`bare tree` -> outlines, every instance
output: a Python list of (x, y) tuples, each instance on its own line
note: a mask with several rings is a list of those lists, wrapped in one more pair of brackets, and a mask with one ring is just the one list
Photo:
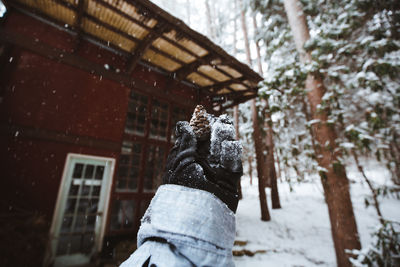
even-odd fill
[[(320, 76), (315, 76), (308, 74), (306, 82), (307, 96), (310, 107), (310, 114), (312, 118), (321, 121), (313, 125), (313, 137), (319, 144), (316, 149), (318, 163), (322, 170), (320, 174), (330, 218), (332, 234), (335, 247), (337, 262), (338, 266), (351, 266), (346, 250), (360, 249), (361, 245), (359, 240), (355, 218), (349, 191), (349, 184), (344, 166), (339, 162), (340, 152), (337, 148), (336, 141), (336, 134), (333, 128), (328, 126), (327, 121), (327, 110), (322, 110), (318, 109), (325, 91), (324, 85)], [(303, 49), (305, 42), (310, 38), (308, 29), (302, 9), (298, 0), (284, 0), (284, 5), (297, 49), (300, 55), (300, 60), (306, 63), (311, 61), (311, 55)]]

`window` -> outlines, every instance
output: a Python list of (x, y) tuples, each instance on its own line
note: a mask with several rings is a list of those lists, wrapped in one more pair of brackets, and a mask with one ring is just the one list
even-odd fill
[(142, 95), (132, 91), (130, 96), (125, 127), (125, 132), (116, 174), (116, 183), (114, 195), (114, 202), (111, 208), (110, 231), (134, 231), (139, 224), (139, 220), (143, 215), (149, 205), (151, 196), (157, 189), (161, 185), (164, 172), (165, 159), (170, 145), (170, 136), (172, 140), (175, 132), (175, 125), (177, 121), (188, 120), (190, 115), (190, 111), (186, 109), (176, 107), (166, 101), (163, 101), (154, 97)]
[(132, 90), (129, 103), (128, 105), (128, 109), (125, 128), (125, 133), (131, 134), (135, 134), (141, 136), (145, 136), (145, 129), (147, 118), (147, 111), (148, 97), (137, 93)]
[(145, 168), (144, 181), (144, 191), (147, 192), (151, 191), (155, 191), (162, 182), (162, 177), (164, 168), (165, 148), (161, 146), (149, 145), (148, 150), (147, 157), (146, 155), (147, 160)]
[(117, 178), (117, 191), (137, 191), (138, 187), (138, 182), (141, 158), (142, 144), (125, 141), (123, 141), (119, 163)]
[(111, 215), (111, 219), (110, 226), (112, 230), (130, 229), (134, 227), (135, 225), (134, 226), (135, 221), (134, 221), (136, 206), (136, 201), (134, 200), (115, 200)]
[(151, 116), (150, 137), (153, 138), (161, 140), (166, 140), (167, 138), (168, 115), (168, 104), (157, 100), (152, 100)]

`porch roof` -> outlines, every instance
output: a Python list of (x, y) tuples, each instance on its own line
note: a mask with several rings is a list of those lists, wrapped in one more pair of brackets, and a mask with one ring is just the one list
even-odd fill
[(173, 16), (149, 1), (145, 0), (15, 0), (7, 0), (6, 4), (28, 12), (32, 12), (61, 26), (66, 26), (71, 30), (75, 32), (78, 37), (93, 40), (118, 51), (126, 57), (125, 73), (131, 74), (137, 64), (145, 64), (153, 67), (180, 82), (185, 82), (197, 88), (211, 100), (215, 108), (220, 110), (245, 101), (257, 96), (257, 83), (263, 79), (247, 66), (228, 54), (220, 47), (215, 44), (206, 37), (188, 27), (184, 22)]

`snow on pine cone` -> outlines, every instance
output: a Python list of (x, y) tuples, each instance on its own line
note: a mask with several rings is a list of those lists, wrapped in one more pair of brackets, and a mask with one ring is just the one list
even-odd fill
[(210, 124), (208, 119), (208, 115), (205, 109), (202, 105), (197, 105), (195, 109), (189, 124), (192, 127), (197, 139), (199, 139), (206, 138), (209, 133), (210, 133), (211, 129)]

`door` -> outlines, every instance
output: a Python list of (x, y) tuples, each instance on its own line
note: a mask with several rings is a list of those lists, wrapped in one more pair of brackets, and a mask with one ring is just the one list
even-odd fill
[(105, 228), (106, 213), (108, 204), (113, 170), (114, 166), (114, 159), (88, 156), (75, 154), (68, 154), (63, 177), (60, 189), (55, 213), (53, 218), (51, 248), (51, 252), (50, 262), (54, 262), (54, 266), (73, 266), (88, 263), (93, 255), (101, 250), (102, 240)]

